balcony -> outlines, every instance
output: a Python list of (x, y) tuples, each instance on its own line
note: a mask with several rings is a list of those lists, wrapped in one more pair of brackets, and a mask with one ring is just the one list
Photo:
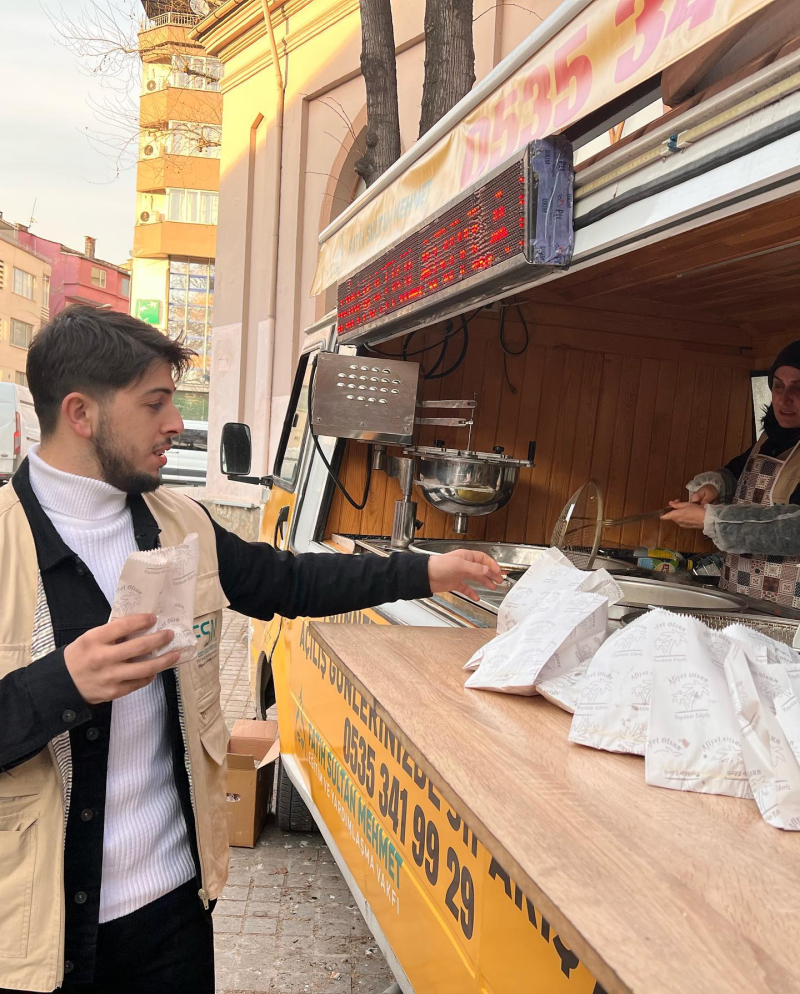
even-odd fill
[(214, 258), (216, 253), (216, 225), (211, 225), (158, 220), (137, 224), (134, 229), (134, 239), (133, 254), (134, 258), (164, 258), (177, 255), (205, 258)]
[(196, 15), (181, 13), (167, 13), (152, 19), (145, 19), (140, 23), (139, 44), (141, 57), (144, 62), (167, 62), (175, 51), (180, 51), (201, 56), (205, 54), (204, 49), (196, 42), (191, 41), (187, 36), (199, 19)]
[(165, 26), (173, 26), (193, 27), (200, 19), (199, 15), (187, 13), (168, 12), (152, 18), (143, 18), (140, 22), (140, 30), (144, 31)]
[(218, 191), (219, 187), (220, 164), (218, 158), (186, 155), (162, 155), (140, 160), (138, 164), (136, 186), (137, 192), (146, 193), (164, 192), (168, 187)]
[(197, 122), (208, 124), (222, 124), (222, 95), (218, 92), (170, 87), (143, 94), (140, 100), (140, 127), (145, 132), (149, 127), (158, 130), (164, 128), (164, 123), (171, 120)]

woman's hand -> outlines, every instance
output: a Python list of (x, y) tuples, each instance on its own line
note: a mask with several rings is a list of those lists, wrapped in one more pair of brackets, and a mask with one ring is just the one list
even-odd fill
[(496, 586), (502, 583), (504, 578), (499, 565), (489, 556), (481, 552), (469, 550), (457, 550), (445, 555), (433, 555), (429, 557), (429, 581), (432, 593), (453, 591), (463, 594), (474, 601), (479, 601), (479, 595), (467, 581), (479, 584), (489, 590), (494, 590)]
[[(716, 503), (719, 499), (719, 492), (716, 487), (710, 484), (705, 484), (689, 496), (689, 503), (695, 503), (704, 505)], [(675, 502), (670, 502), (671, 506)]]
[[(704, 529), (706, 509), (704, 504), (690, 501), (684, 502), (673, 500), (668, 503), (672, 510), (661, 516), (661, 520), (672, 522), (685, 529)], [(716, 493), (715, 488), (710, 488)]]

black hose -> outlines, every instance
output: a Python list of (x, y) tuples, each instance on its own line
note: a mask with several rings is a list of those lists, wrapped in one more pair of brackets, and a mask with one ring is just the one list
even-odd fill
[(462, 347), (458, 357), (448, 368), (440, 372), (436, 372), (438, 366), (444, 358), (445, 349), (431, 371), (423, 376), (425, 380), (436, 380), (445, 378), (457, 370), (466, 357), (469, 345), (469, 323), (462, 314), (461, 321)]
[(367, 471), (363, 496), (361, 502), (356, 502), (350, 495), (334, 472), (331, 466), (328, 462), (322, 450), (317, 437), (312, 431), (312, 437), (314, 446), (322, 461), (330, 477), (337, 488), (354, 509), (360, 511), (365, 508), (368, 500), (371, 481), (373, 457), (373, 444), (367, 444)]
[(503, 352), (503, 360), (504, 376), (507, 384), (512, 394), (516, 394), (517, 390), (510, 378), (507, 361), (509, 357), (521, 357), (530, 345), (530, 333), (519, 303), (515, 303), (516, 307), (523, 325), (525, 333), (525, 343), (521, 349), (515, 350), (508, 345), (505, 335), (505, 325), (506, 307), (502, 307), (499, 328), (499, 335), (501, 348)]
[(445, 338), (441, 340), (413, 351), (408, 351), (408, 346), (413, 338), (422, 329), (419, 329), (406, 336), (403, 346), (399, 353), (389, 353), (372, 346), (366, 346), (370, 351), (381, 357), (390, 359), (405, 360), (411, 357), (426, 353), (440, 347), (447, 338), (447, 334), (445, 334)]

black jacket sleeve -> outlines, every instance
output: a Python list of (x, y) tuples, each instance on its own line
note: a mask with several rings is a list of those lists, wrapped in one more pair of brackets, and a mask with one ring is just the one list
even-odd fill
[(747, 451), (731, 460), (725, 467), (734, 477), (738, 481), (745, 469), (752, 450), (752, 447)]
[(64, 661), (64, 648), (59, 648), (22, 668), (12, 671), (0, 680), (0, 772), (11, 770), (40, 752), (54, 737), (90, 720), (91, 710), (77, 690)]
[(266, 622), (278, 613), (286, 618), (319, 617), (340, 614), (398, 600), (408, 600), (431, 596), (428, 574), (428, 556), (414, 553), (394, 553), (390, 556), (307, 553), (297, 555), (277, 550), (265, 543), (248, 543), (211, 520), (216, 534), (221, 585), (233, 610)]

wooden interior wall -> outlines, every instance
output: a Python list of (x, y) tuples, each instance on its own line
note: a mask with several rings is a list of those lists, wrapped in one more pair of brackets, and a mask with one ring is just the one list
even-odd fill
[(756, 357), (754, 363), (754, 369), (765, 370), (769, 368), (779, 352), (787, 345), (800, 337), (800, 328), (795, 327), (788, 330), (761, 335), (754, 335), (754, 352)]
[[(523, 470), (511, 503), (498, 513), (469, 519), (468, 539), (545, 543), (568, 496), (590, 477), (598, 479), (606, 495), (606, 517), (617, 517), (657, 508), (685, 494), (684, 485), (698, 471), (717, 468), (752, 444), (752, 411), (749, 376), (753, 363), (752, 336), (741, 328), (707, 314), (672, 311), (659, 305), (624, 297), (602, 306), (563, 304), (543, 292), (523, 306), (532, 337), (524, 356), (506, 360), (513, 391), (505, 384), (499, 334), (499, 312), (483, 315), (471, 323), (469, 350), (464, 364), (445, 380), (424, 382), (425, 399), (479, 397), (472, 447), (487, 452), (497, 443), (514, 457), (525, 458), (529, 440), (537, 440), (535, 470)], [(400, 496), (397, 482), (375, 472), (369, 502), (363, 513), (356, 512), (336, 493), (328, 522), (328, 533), (388, 535), (391, 530), (394, 501)], [(613, 548), (658, 544), (693, 552), (712, 548), (700, 533), (681, 531), (656, 520), (606, 531), (602, 544)], [(366, 445), (349, 442), (341, 473), (349, 493), (360, 496), (364, 486)], [(427, 505), (417, 492), (422, 538), (453, 538), (452, 518)], [(443, 437), (449, 447), (466, 445), (466, 430), (424, 428), (419, 432), (421, 445)], [(516, 350), (524, 341), (524, 331), (515, 310), (507, 309), (507, 343)], [(458, 336), (451, 343), (445, 367), (458, 354)], [(441, 327), (427, 334), (429, 343), (441, 339)], [(398, 352), (397, 339), (383, 347), (386, 352)], [(422, 356), (429, 369), (437, 351)], [(418, 335), (414, 347), (426, 340)]]

